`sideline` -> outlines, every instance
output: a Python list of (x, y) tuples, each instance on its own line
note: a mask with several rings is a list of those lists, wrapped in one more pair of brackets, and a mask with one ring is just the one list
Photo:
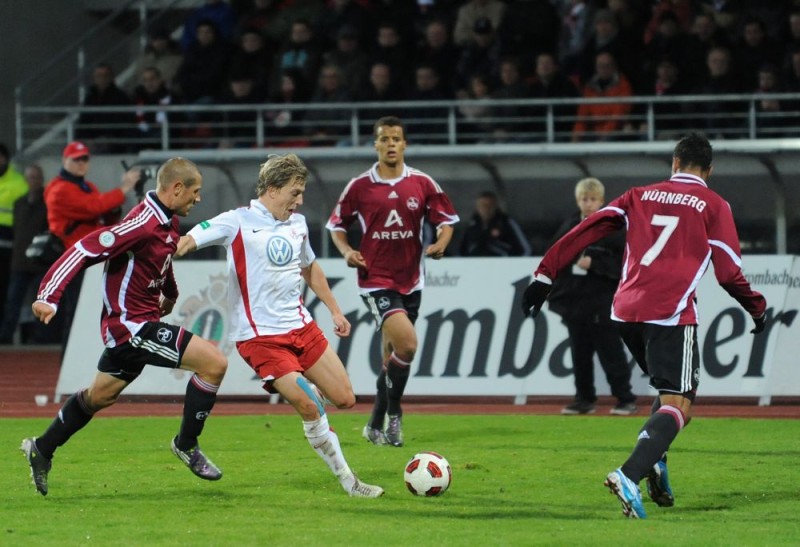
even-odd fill
[[(33, 417), (52, 418), (61, 406), (52, 401), (58, 377), (60, 348), (51, 346), (0, 346), (0, 418), (26, 418)], [(515, 405), (511, 397), (450, 397), (410, 396), (403, 399), (406, 413), (469, 414), (517, 414), (560, 415), (560, 409), (571, 401), (571, 397), (529, 397), (527, 404)], [(800, 419), (800, 397), (773, 398), (771, 406), (758, 406), (756, 398), (736, 398), (698, 397), (694, 409), (695, 417), (727, 417)], [(98, 417), (129, 416), (179, 416), (182, 408), (182, 396), (123, 396), (116, 404), (102, 412)], [(214, 409), (214, 415), (274, 415), (295, 413), (289, 404), (270, 404), (266, 392), (263, 397), (221, 396)], [(601, 397), (598, 401), (596, 414), (579, 416), (573, 419), (590, 419), (600, 416), (608, 416), (615, 400), (610, 397)], [(359, 397), (355, 408), (335, 412), (368, 414), (372, 407), (372, 397)], [(641, 419), (649, 410), (651, 397), (639, 397), (639, 413), (617, 419), (636, 418)], [(87, 361), (86, 381), (90, 380), (94, 373), (96, 363)], [(40, 407), (35, 401), (36, 395), (47, 395), (47, 402)]]

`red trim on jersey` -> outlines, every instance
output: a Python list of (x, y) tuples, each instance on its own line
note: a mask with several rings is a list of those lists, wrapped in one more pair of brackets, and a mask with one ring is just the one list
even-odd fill
[(309, 324), (312, 319), (310, 316), (303, 315), (304, 301), (302, 294), (299, 297), (298, 315), (300, 316), (301, 320), (304, 324)]
[[(185, 335), (185, 331), (183, 327), (179, 329), (178, 337), (176, 343), (176, 348), (180, 349), (183, 345), (183, 339)], [(182, 358), (182, 355), (179, 357)]]
[(244, 310), (248, 321), (255, 335), (258, 336), (256, 325), (253, 319), (252, 312), (249, 300), (249, 295), (247, 279), (247, 273), (246, 254), (241, 229), (239, 229), (231, 245), (231, 246), (237, 278), (241, 293)]

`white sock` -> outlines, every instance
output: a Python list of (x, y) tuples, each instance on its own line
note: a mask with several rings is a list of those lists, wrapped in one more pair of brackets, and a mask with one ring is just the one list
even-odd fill
[(349, 492), (355, 482), (355, 478), (343, 455), (338, 438), (335, 432), (331, 430), (328, 422), (327, 415), (322, 415), (318, 420), (303, 422), (305, 436), (312, 447), (325, 462), (340, 482), (345, 490)]

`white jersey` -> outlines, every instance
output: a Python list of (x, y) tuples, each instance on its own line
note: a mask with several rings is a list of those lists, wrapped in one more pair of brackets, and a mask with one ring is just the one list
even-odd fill
[(227, 248), (228, 296), (232, 325), (229, 337), (234, 341), (242, 341), (265, 335), (279, 335), (302, 327), (313, 320), (303, 303), (301, 269), (310, 266), (316, 258), (308, 240), (308, 228), (304, 215), (295, 213), (285, 222), (277, 221), (259, 200), (252, 200), (250, 206), (228, 211), (197, 225), (189, 231), (199, 249), (213, 245), (221, 245)]

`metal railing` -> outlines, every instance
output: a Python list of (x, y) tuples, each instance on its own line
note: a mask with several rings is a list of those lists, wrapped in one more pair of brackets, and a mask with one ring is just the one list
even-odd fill
[[(98, 152), (128, 152), (148, 150), (231, 148), (328, 147), (358, 146), (372, 142), (372, 124), (378, 117), (393, 114), (403, 118), (411, 142), (442, 145), (595, 142), (651, 142), (671, 139), (689, 131), (700, 131), (715, 139), (778, 139), (800, 137), (800, 93), (784, 94), (692, 95), (668, 97), (641, 97), (598, 99), (514, 99), (473, 101), (333, 103), (95, 107), (18, 105), (17, 144), (23, 151), (45, 131), (52, 131), (53, 120), (64, 120), (55, 146), (76, 138), (93, 141)], [(625, 105), (630, 113), (624, 115), (580, 116), (580, 105), (601, 106), (610, 104)], [(573, 130), (577, 121), (587, 122), (589, 129), (577, 138)], [(600, 132), (591, 130), (592, 124), (611, 121), (612, 129)], [(767, 111), (760, 107), (766, 101), (779, 104), (781, 110)], [(93, 122), (85, 122), (86, 115), (91, 115)]]
[(65, 113), (64, 109), (45, 118), (40, 117), (30, 127), (29, 122), (30, 109), (45, 108), (60, 104), (81, 104), (85, 98), (88, 75), (93, 67), (100, 63), (108, 63), (120, 70), (130, 65), (131, 58), (144, 51), (147, 41), (147, 34), (150, 29), (174, 18), (177, 6), (186, 4), (186, 0), (164, 0), (157, 2), (142, 0), (125, 0), (77, 39), (64, 47), (46, 63), (37, 67), (35, 71), (15, 87), (16, 150), (29, 150), (32, 144), (43, 137), (45, 144), (52, 139), (51, 135), (65, 132), (68, 125), (76, 122), (75, 112)]

